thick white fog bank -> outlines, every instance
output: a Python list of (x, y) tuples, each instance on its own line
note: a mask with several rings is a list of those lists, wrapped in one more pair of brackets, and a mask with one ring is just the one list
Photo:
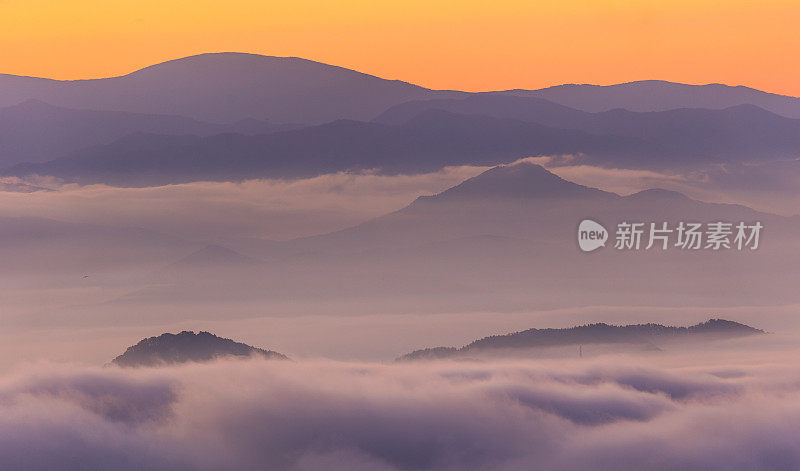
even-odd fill
[(0, 460), (8, 469), (45, 470), (231, 470), (569, 470), (788, 470), (800, 467), (800, 401), (800, 377), (794, 364), (796, 352), (765, 357), (756, 350), (726, 355), (724, 360), (706, 357), (687, 368), (684, 357), (648, 363), (627, 356), (602, 360), (474, 363), (454, 362), (402, 365), (320, 361), (276, 362), (246, 359), (159, 369), (127, 370), (47, 364), (30, 365), (0, 378)]

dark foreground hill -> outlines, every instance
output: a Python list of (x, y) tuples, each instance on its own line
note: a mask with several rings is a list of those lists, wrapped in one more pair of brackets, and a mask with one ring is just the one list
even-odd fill
[(399, 357), (398, 361), (426, 360), (459, 357), (464, 355), (485, 353), (504, 350), (527, 349), (604, 344), (621, 344), (654, 346), (654, 341), (689, 340), (703, 340), (733, 338), (764, 333), (764, 331), (739, 323), (722, 319), (711, 319), (706, 322), (687, 327), (666, 326), (654, 323), (619, 326), (600, 323), (561, 329), (530, 329), (509, 334), (485, 337), (460, 348), (450, 347), (437, 347), (418, 350)]
[(217, 358), (230, 356), (241, 357), (259, 356), (269, 359), (289, 359), (284, 355), (276, 352), (255, 347), (226, 338), (222, 338), (208, 332), (200, 332), (196, 334), (190, 331), (184, 331), (178, 334), (165, 333), (157, 337), (145, 338), (135, 345), (130, 347), (121, 355), (112, 360), (113, 364), (124, 367), (155, 366), (169, 364), (210, 361)]

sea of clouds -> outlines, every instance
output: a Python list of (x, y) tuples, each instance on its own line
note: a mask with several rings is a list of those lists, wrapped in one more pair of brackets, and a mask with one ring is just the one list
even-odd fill
[(538, 361), (460, 362), (392, 364), (316, 361), (229, 360), (199, 365), (132, 370), (48, 364), (24, 365), (0, 379), (0, 461), (4, 469), (47, 470), (459, 470), (791, 470), (800, 469), (800, 400), (800, 373), (789, 356), (784, 363), (772, 354), (766, 362), (754, 358), (726, 366), (685, 367), (617, 358)]
[[(301, 179), (266, 179), (237, 182), (200, 182), (140, 188), (122, 188), (99, 184), (85, 186), (61, 183), (52, 179), (42, 178), (26, 182), (0, 178), (0, 217), (37, 217), (70, 222), (144, 228), (193, 240), (247, 237), (282, 240), (336, 231), (403, 208), (419, 196), (436, 194), (490, 168), (477, 166), (455, 166), (429, 173), (410, 175), (390, 175), (373, 172), (350, 173), (342, 172)], [(754, 164), (725, 164), (687, 172), (661, 172), (649, 170), (604, 168), (586, 164), (576, 156), (544, 156), (520, 159), (542, 165), (569, 181), (625, 195), (647, 189), (660, 188), (678, 191), (701, 201), (742, 204), (761, 211), (784, 215), (795, 215), (800, 201), (800, 160)], [(2, 191), (11, 184), (47, 188), (41, 191)]]

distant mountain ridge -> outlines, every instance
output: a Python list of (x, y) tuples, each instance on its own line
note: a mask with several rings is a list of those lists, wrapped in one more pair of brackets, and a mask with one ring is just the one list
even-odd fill
[(289, 124), (278, 124), (251, 119), (229, 124), (215, 124), (175, 115), (144, 114), (119, 111), (104, 111), (58, 107), (35, 99), (31, 99), (18, 104), (0, 109), (0, 167), (25, 162), (43, 162), (58, 158), (88, 147), (108, 144), (127, 135), (138, 133), (152, 133), (177, 136), (186, 135), (206, 136), (224, 133), (263, 134), (297, 128)]
[[(377, 117), (374, 121), (389, 124), (401, 124), (421, 114), (435, 111), (515, 120), (557, 128), (582, 131), (593, 135), (616, 136), (638, 140), (644, 143), (631, 154), (629, 149), (619, 148), (616, 156), (599, 156), (601, 162), (625, 162), (629, 164), (664, 166), (673, 163), (707, 161), (783, 159), (793, 159), (800, 154), (800, 120), (784, 117), (752, 104), (741, 104), (720, 109), (704, 109), (698, 106), (660, 111), (632, 111), (620, 108), (598, 112), (588, 112), (568, 107), (537, 97), (523, 97), (498, 94), (481, 94), (464, 98), (410, 101), (393, 107)], [(591, 155), (593, 151), (588, 148), (584, 153)]]
[(509, 95), (543, 98), (568, 107), (590, 112), (601, 112), (620, 108), (639, 112), (662, 111), (684, 108), (722, 109), (745, 104), (754, 105), (782, 116), (800, 119), (800, 98), (796, 97), (766, 92), (748, 87), (719, 84), (692, 85), (659, 80), (643, 80), (611, 85), (565, 84), (534, 90), (510, 90), (499, 92), (488, 92)]
[[(407, 121), (393, 124), (341, 120), (318, 126), (259, 135), (223, 134), (203, 137), (195, 135), (173, 136), (138, 133), (127, 136), (107, 145), (91, 147), (48, 162), (19, 164), (0, 170), (0, 175), (11, 176), (48, 175), (84, 184), (101, 183), (125, 186), (147, 186), (196, 181), (234, 181), (258, 178), (306, 177), (341, 171), (378, 170), (388, 173), (417, 173), (437, 170), (450, 165), (497, 165), (536, 155), (582, 154), (584, 163), (628, 168), (675, 169), (702, 164), (793, 159), (800, 154), (800, 121), (781, 117), (750, 106), (726, 110), (678, 110), (655, 113), (634, 113), (621, 110), (579, 118), (573, 124), (557, 123), (559, 127), (521, 120), (516, 116), (487, 116), (478, 110), (464, 114), (445, 109), (428, 109), (423, 107)], [(505, 102), (531, 99), (498, 97)], [(456, 100), (436, 103), (462, 103)]]
[(58, 106), (87, 109), (122, 111), (153, 114), (176, 114), (208, 122), (229, 123), (249, 118), (264, 119), (277, 123), (319, 124), (339, 119), (369, 120), (392, 105), (413, 99), (457, 96), (463, 92), (435, 91), (397, 80), (388, 80), (344, 68), (295, 57), (279, 57), (227, 52), (203, 54), (181, 58), (150, 66), (123, 76), (100, 79), (65, 81), (5, 75), (0, 75), (0, 107), (13, 105), (29, 99), (36, 99)]
[[(120, 301), (128, 304), (169, 298), (261, 303), (292, 303), (299, 299), (347, 299), (367, 303), (374, 310), (402, 307), (403, 312), (424, 312), (433, 304), (438, 309), (485, 311), (564, 308), (565, 298), (570, 306), (622, 305), (715, 306), (796, 301), (797, 293), (793, 277), (767, 278), (766, 273), (793, 273), (797, 263), (797, 236), (800, 220), (765, 214), (742, 206), (701, 202), (672, 191), (653, 190), (622, 196), (564, 180), (530, 161), (494, 168), (435, 195), (420, 197), (404, 208), (336, 232), (278, 242), (220, 240), (228, 249), (264, 263), (240, 263), (240, 258), (223, 249), (221, 258), (203, 249), (199, 267), (209, 266), (228, 275), (210, 277), (194, 263), (173, 262), (171, 275)], [(616, 250), (611, 234), (607, 246), (589, 255), (580, 251), (575, 235), (579, 222), (589, 217), (613, 233), (619, 221), (666, 222), (674, 229), (679, 221), (761, 222), (769, 231), (758, 250), (683, 250), (677, 247), (647, 249), (647, 233), (643, 234), (641, 250)]]
[[(266, 119), (276, 123), (296, 123), (317, 124), (338, 119), (370, 120), (392, 106), (411, 100), (465, 97), (475, 93), (433, 90), (398, 80), (387, 80), (353, 70), (294, 57), (279, 57), (242, 53), (227, 52), (194, 55), (153, 65), (123, 76), (98, 79), (65, 81), (0, 74), (0, 107), (10, 106), (29, 99), (38, 99), (54, 105), (76, 108), (159, 114), (176, 114), (210, 122), (232, 122), (247, 118)], [(647, 80), (607, 86), (567, 84), (535, 90), (505, 90), (486, 93), (543, 98), (575, 109), (594, 112), (623, 108), (633, 111), (662, 111), (681, 108), (721, 109), (743, 104), (751, 104), (787, 117), (800, 118), (800, 98), (764, 92), (746, 87), (717, 84), (690, 85), (654, 80)]]
[(607, 155), (614, 152), (635, 156), (642, 144), (634, 138), (594, 135), (578, 130), (567, 130), (513, 120), (471, 115), (462, 115), (441, 111), (430, 111), (400, 125), (343, 120), (296, 130), (253, 136), (226, 134), (207, 137), (133, 134), (108, 145), (89, 148), (65, 157), (41, 164), (20, 164), (0, 171), (3, 175), (24, 176), (34, 174), (49, 175), (81, 183), (106, 183), (124, 186), (144, 186), (193, 181), (216, 181), (313, 176), (341, 171), (380, 169), (388, 173), (413, 173), (437, 170), (445, 166), (462, 164), (493, 165), (515, 161), (522, 156), (565, 153), (590, 152)]
[(135, 345), (127, 348), (125, 352), (112, 360), (112, 364), (124, 367), (148, 367), (193, 362), (204, 362), (223, 357), (241, 357), (260, 356), (267, 359), (289, 359), (285, 355), (269, 350), (254, 347), (209, 333), (202, 331), (196, 334), (190, 331), (184, 331), (177, 334), (166, 333), (156, 337), (145, 338)]
[(536, 155), (582, 154), (591, 165), (656, 170), (696, 170), (696, 165), (791, 160), (800, 155), (800, 118), (800, 98), (770, 94), (743, 87), (716, 85), (698, 86), (652, 81), (607, 86), (566, 85), (544, 89), (474, 93), (434, 90), (299, 58), (236, 53), (215, 53), (187, 57), (147, 67), (124, 76), (103, 79), (64, 81), (0, 75), (0, 174), (8, 176), (48, 175), (72, 182), (140, 186), (210, 180), (215, 181), (313, 176), (330, 172), (379, 169), (389, 173), (414, 173), (436, 170), (448, 165), (497, 165)]
[(737, 322), (721, 319), (712, 319), (689, 327), (677, 327), (651, 323), (619, 326), (602, 323), (590, 324), (562, 329), (533, 329), (502, 335), (496, 335), (483, 338), (462, 347), (437, 347), (418, 350), (399, 357), (396, 361), (406, 361), (449, 358), (484, 351), (508, 349), (524, 349), (597, 344), (626, 344), (649, 343), (655, 340), (673, 340), (697, 337), (733, 338), (750, 335), (764, 334), (764, 331)]

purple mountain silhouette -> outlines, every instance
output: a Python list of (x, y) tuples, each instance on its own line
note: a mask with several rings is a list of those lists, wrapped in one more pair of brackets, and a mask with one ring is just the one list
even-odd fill
[(276, 57), (239, 53), (218, 53), (193, 56), (154, 65), (120, 77), (90, 80), (63, 81), (0, 75), (0, 106), (10, 106), (29, 99), (38, 99), (54, 105), (82, 109), (113, 110), (141, 113), (180, 115), (211, 122), (229, 123), (248, 118), (265, 119), (278, 123), (322, 123), (338, 119), (369, 120), (392, 105), (413, 99), (456, 96), (458, 92), (436, 92), (401, 81), (387, 80), (351, 70), (293, 57)]
[(492, 94), (483, 94), (460, 99), (421, 100), (404, 103), (391, 108), (375, 119), (377, 123), (398, 124), (412, 120), (418, 115), (438, 111), (516, 120), (558, 128), (580, 130), (591, 134), (621, 136), (642, 140), (646, 143), (638, 154), (628, 156), (623, 149), (603, 161), (661, 167), (683, 162), (721, 161), (743, 159), (761, 160), (770, 158), (791, 160), (800, 154), (800, 120), (783, 117), (752, 105), (740, 105), (722, 109), (705, 109), (689, 108), (655, 112), (635, 112), (622, 109), (600, 112), (584, 112), (542, 99)]
[(582, 84), (567, 84), (536, 90), (510, 90), (499, 93), (508, 95), (543, 98), (573, 108), (593, 112), (608, 111), (619, 107), (633, 111), (663, 111), (682, 108), (724, 109), (734, 106), (746, 104), (754, 105), (786, 117), (800, 118), (800, 98), (769, 93), (742, 86), (730, 86), (721, 84), (691, 85), (655, 80), (648, 80), (605, 86)]
[(16, 105), (0, 109), (0, 165), (9, 165), (22, 162), (43, 162), (67, 155), (84, 148), (111, 143), (115, 140), (132, 133), (155, 133), (167, 135), (208, 135), (230, 132), (246, 134), (262, 134), (289, 129), (292, 125), (278, 125), (263, 121), (248, 120), (228, 125), (213, 124), (179, 116), (145, 114), (113, 111), (80, 110), (53, 106), (37, 100), (29, 100)]
[[(797, 293), (791, 275), (777, 280), (768, 273), (792, 273), (799, 260), (796, 233), (800, 228), (800, 220), (770, 215), (741, 206), (700, 202), (671, 191), (649, 190), (625, 197), (565, 181), (536, 164), (525, 163), (495, 168), (439, 194), (420, 198), (401, 210), (337, 232), (283, 242), (238, 245), (234, 240), (225, 244), (245, 256), (266, 261), (259, 265), (220, 263), (228, 275), (210, 280), (191, 269), (180, 271), (174, 284), (140, 291), (136, 299), (221, 299), (281, 302), (300, 298), (357, 300), (379, 310), (403, 302), (406, 309), (423, 310), (433, 302), (440, 309), (518, 309), (522, 306), (605, 305), (723, 305), (797, 300)], [(637, 252), (614, 249), (616, 226), (620, 221), (666, 223), (674, 229), (679, 221), (708, 223), (717, 221), (763, 223), (763, 245), (757, 250), (689, 251), (676, 248), (647, 250), (647, 232)], [(576, 237), (578, 223), (588, 217), (610, 231), (608, 246), (590, 254), (580, 252)]]
[(462, 115), (433, 110), (397, 126), (344, 120), (298, 130), (255, 136), (227, 134), (208, 137), (141, 134), (128, 136), (109, 145), (90, 148), (43, 164), (23, 164), (4, 170), (0, 174), (22, 176), (33, 174), (50, 175), (85, 183), (109, 183), (125, 186), (140, 186), (201, 180), (239, 180), (251, 178), (309, 176), (345, 170), (379, 168), (389, 172), (416, 172), (434, 170), (447, 165), (468, 164), (495, 165), (531, 155), (585, 152), (606, 154), (620, 152), (624, 155), (639, 155), (640, 142), (632, 138), (593, 135), (579, 130), (566, 130), (508, 119)]

